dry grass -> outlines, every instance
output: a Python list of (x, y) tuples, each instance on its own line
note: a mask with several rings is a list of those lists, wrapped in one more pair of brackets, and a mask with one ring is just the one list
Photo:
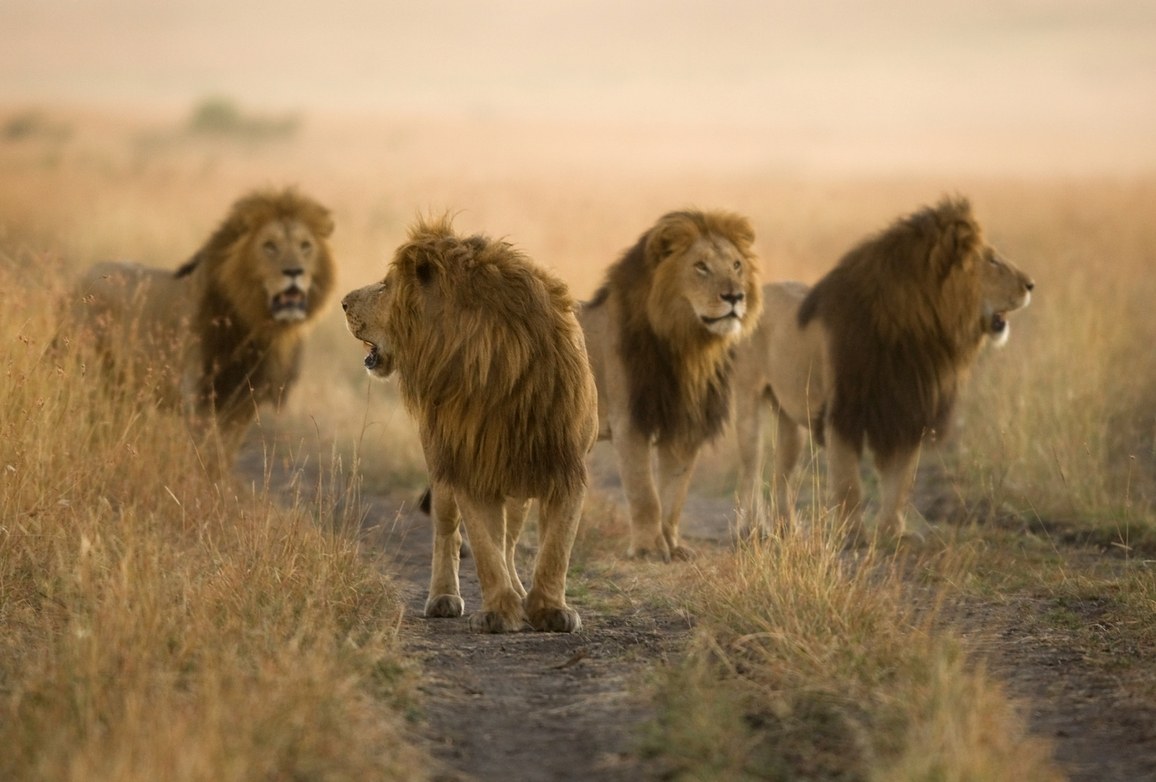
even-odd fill
[(896, 561), (873, 550), (853, 556), (841, 552), (841, 533), (828, 531), (820, 519), (811, 528), (770, 543), (752, 545), (704, 564), (690, 584), (690, 610), (701, 619), (696, 640), (686, 661), (668, 679), (661, 690), (664, 708), (649, 747), (669, 757), (678, 779), (838, 779), (861, 780), (998, 779), (1053, 780), (1061, 777), (1049, 762), (1049, 746), (1027, 736), (1026, 728), (999, 686), (967, 660), (958, 640), (949, 632), (932, 630), (935, 613), (915, 610), (909, 586), (895, 568)]
[(402, 713), (412, 685), (395, 638), (401, 613), (392, 585), (361, 553), (350, 520), (333, 515), (334, 497), (350, 491), (338, 474), (326, 475), (287, 508), (260, 485), (255, 491), (211, 482), (182, 422), (155, 410), (149, 400), (108, 393), (85, 356), (49, 352), (55, 301), (37, 256), (0, 249), (0, 330), (5, 336), (0, 436), (0, 686), (2, 697), (0, 776), (6, 779), (149, 780), (353, 779), (421, 777), (423, 763), (407, 743)]

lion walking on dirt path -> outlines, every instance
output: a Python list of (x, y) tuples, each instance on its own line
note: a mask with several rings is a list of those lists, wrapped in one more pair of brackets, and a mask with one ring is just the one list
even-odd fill
[[(460, 617), (464, 612), (459, 576), (462, 519), (466, 524), (482, 590), (483, 608), (469, 618), (472, 629), (482, 632), (512, 632), (528, 624), (536, 630), (572, 632), (581, 628), (580, 615), (565, 603), (566, 576), (588, 481), (585, 458), (597, 434), (597, 394), (572, 300), (565, 285), (508, 244), (479, 236), (460, 237), (444, 219), (418, 222), (397, 250), (384, 280), (348, 293), (342, 301), (350, 331), (370, 350), (364, 364), (372, 376), (385, 379), (396, 371), (403, 402), (416, 419), (432, 483), (434, 550), (426, 617)], [(528, 593), (515, 568), (515, 549), (532, 498), (540, 501), (539, 549)]]

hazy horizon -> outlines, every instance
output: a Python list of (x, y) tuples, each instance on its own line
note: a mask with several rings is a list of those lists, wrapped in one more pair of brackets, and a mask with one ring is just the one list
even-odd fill
[(324, 5), (291, 0), (267, 5), (214, 1), (154, 3), (143, 0), (7, 0), (0, 7), (0, 103), (6, 106), (70, 104), (179, 110), (209, 95), (224, 95), (247, 106), (305, 114), (443, 115), (460, 117), (588, 122), (648, 122), (675, 128), (742, 128), (759, 130), (786, 154), (876, 157), (881, 163), (1128, 172), (1156, 168), (1156, 89), (1156, 5), (1132, 0), (934, 2), (796, 3), (729, 0), (719, 3), (591, 0), (397, 3), (345, 0)]

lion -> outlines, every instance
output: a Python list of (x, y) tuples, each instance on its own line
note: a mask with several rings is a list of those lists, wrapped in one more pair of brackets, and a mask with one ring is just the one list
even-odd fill
[(818, 443), (826, 445), (831, 496), (853, 539), (864, 539), (859, 463), (864, 447), (870, 450), (881, 484), (880, 508), (875, 519), (875, 534), (897, 538), (920, 531), (907, 529), (904, 516), (923, 441), (944, 432), (970, 366), (984, 342), (1006, 343), (1010, 329), (1006, 314), (1029, 305), (1035, 282), (988, 245), (966, 199), (956, 197), (908, 215), (849, 251), (833, 270), (811, 287), (793, 281), (764, 287), (765, 310), (755, 334), (735, 351), (736, 424), (739, 446), (738, 533), (765, 532), (766, 515), (757, 512), (761, 498), (762, 404), (767, 401), (776, 414), (777, 434), (771, 482), (776, 503), (773, 515), (790, 516), (785, 486), (803, 448), (802, 432), (807, 429)]
[(239, 445), (261, 402), (280, 405), (299, 375), (304, 337), (330, 297), (336, 266), (326, 241), (335, 227), (328, 209), (291, 188), (277, 191), (255, 191), (237, 200), (220, 226), (188, 261), (174, 271), (121, 262), (95, 264), (80, 279), (65, 302), (68, 331), (78, 329), (89, 338), (120, 388), (146, 387), (164, 408), (184, 411), (207, 422), (220, 438), (226, 462)]
[[(758, 261), (752, 249), (755, 234), (746, 218), (729, 212), (675, 211), (662, 216), (609, 270), (601, 288), (579, 314), (598, 386), (599, 438), (612, 441), (630, 510), (630, 557), (658, 556), (664, 561), (692, 558), (694, 551), (680, 539), (679, 520), (699, 450), (724, 430), (729, 416), (732, 349), (756, 327), (761, 307)], [(657, 452), (657, 487), (651, 462)]]
[[(564, 601), (567, 571), (588, 482), (585, 460), (597, 434), (597, 395), (573, 301), (566, 286), (509, 244), (480, 236), (459, 237), (448, 219), (419, 220), (396, 252), (384, 280), (347, 293), (342, 302), (350, 332), (369, 349), (364, 364), (371, 376), (384, 379), (396, 372), (403, 403), (416, 419), (431, 481), (434, 548), (426, 617), (459, 617), (465, 612), (458, 579), (462, 538), (459, 527), (463, 516), (482, 589), (482, 610), (470, 616), (470, 629), (479, 632), (513, 632), (528, 626), (540, 631), (573, 632), (581, 628), (580, 616)], [(539, 549), (528, 593), (515, 568), (515, 548), (532, 499), (540, 500)]]

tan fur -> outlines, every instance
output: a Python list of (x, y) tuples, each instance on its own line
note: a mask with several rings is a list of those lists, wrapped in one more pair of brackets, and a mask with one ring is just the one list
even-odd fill
[(298, 376), (303, 337), (326, 303), (334, 282), (334, 263), (326, 241), (334, 227), (329, 211), (314, 201), (289, 189), (253, 192), (237, 201), (224, 221), (198, 252), (176, 272), (126, 263), (102, 263), (91, 268), (79, 281), (66, 301), (68, 331), (92, 338), (114, 381), (129, 389), (148, 388), (168, 408), (184, 408), (216, 423), (228, 459), (263, 402), (280, 403)]
[[(758, 263), (752, 249), (754, 233), (746, 218), (725, 212), (682, 211), (665, 215), (609, 270), (603, 287), (580, 313), (599, 393), (600, 438), (612, 440), (631, 512), (630, 556), (658, 555), (664, 560), (688, 558), (694, 553), (680, 541), (679, 519), (699, 449), (722, 431), (728, 416), (731, 366), (730, 350), (755, 327), (761, 307)], [(651, 465), (653, 452), (657, 452), (658, 486)]]
[(938, 206), (917, 212), (854, 248), (812, 289), (797, 282), (766, 285), (764, 314), (754, 335), (735, 352), (736, 425), (740, 447), (739, 514), (740, 532), (766, 515), (759, 513), (762, 445), (761, 404), (769, 400), (778, 420), (772, 486), (776, 504), (770, 515), (789, 515), (786, 483), (802, 449), (801, 429), (809, 429), (818, 443), (827, 445), (832, 496), (856, 535), (862, 534), (859, 465), (863, 447), (870, 449), (882, 483), (882, 502), (875, 526), (884, 534), (905, 534), (904, 512), (923, 439), (944, 431), (967, 370), (985, 340), (1006, 341), (1008, 328), (1003, 316), (1028, 304), (1034, 283), (987, 245), (965, 199), (944, 199)]
[[(483, 592), (483, 611), (471, 617), (471, 627), (483, 632), (514, 632), (527, 621), (534, 629), (569, 632), (580, 628), (579, 615), (565, 604), (566, 573), (587, 483), (585, 456), (595, 439), (597, 399), (582, 333), (566, 286), (507, 244), (480, 236), (460, 237), (445, 220), (419, 221), (396, 254), (384, 280), (349, 293), (342, 301), (350, 331), (371, 349), (365, 363), (370, 374), (384, 379), (397, 371), (403, 401), (418, 421), (423, 448), (432, 479), (435, 543), (427, 617), (460, 616), (464, 611), (458, 580), (461, 515), (467, 526)], [(540, 549), (529, 594), (515, 571), (514, 551), (530, 499), (540, 499)]]

